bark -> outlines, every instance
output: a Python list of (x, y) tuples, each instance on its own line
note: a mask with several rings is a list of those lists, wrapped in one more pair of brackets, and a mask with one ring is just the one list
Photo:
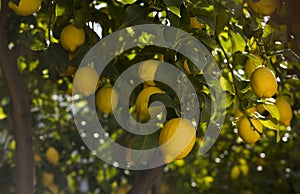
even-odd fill
[(16, 160), (16, 194), (34, 194), (34, 171), (33, 148), (33, 135), (32, 122), (30, 108), (30, 96), (27, 90), (25, 81), (19, 71), (16, 60), (18, 55), (14, 50), (8, 50), (8, 44), (6, 28), (6, 22), (8, 15), (9, 10), (7, 6), (9, 0), (2, 0), (2, 8), (0, 12), (0, 65), (2, 72), (3, 77), (9, 92), (11, 104), (12, 106), (11, 115), (13, 123), (13, 129), (15, 137), (16, 143), (16, 148), (15, 152)]
[(159, 181), (160, 181), (163, 175), (163, 170), (165, 166), (164, 165), (152, 169), (141, 171), (140, 177), (136, 180), (132, 186), (132, 187), (128, 192), (127, 194), (145, 194), (153, 187), (154, 192), (155, 194), (159, 194), (160, 193), (158, 190), (157, 186), (155, 186), (155, 183), (158, 183), (159, 186)]

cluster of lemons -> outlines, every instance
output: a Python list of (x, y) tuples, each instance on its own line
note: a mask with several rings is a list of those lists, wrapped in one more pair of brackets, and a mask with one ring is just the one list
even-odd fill
[[(277, 88), (278, 87), (276, 77), (273, 71), (267, 67), (261, 65), (257, 66), (249, 57), (244, 67), (246, 78), (250, 79), (250, 85), (253, 92), (256, 96), (262, 99), (271, 99), (274, 95), (278, 93)], [(238, 109), (235, 112), (235, 117), (238, 118), (237, 123), (237, 127), (239, 136), (247, 143), (253, 146), (260, 138), (263, 133), (263, 125), (257, 117), (255, 113), (264, 114), (267, 110), (262, 103), (256, 105), (245, 110), (245, 114)], [(276, 105), (279, 113), (279, 123), (284, 126), (289, 126), (293, 116), (292, 110), (290, 105), (284, 97), (279, 95), (275, 100), (275, 103), (271, 101), (267, 101), (268, 104)], [(264, 62), (260, 56), (257, 56), (258, 63), (262, 64)]]
[(247, 165), (247, 161), (245, 159), (241, 158), (241, 160), (240, 158), (238, 164), (234, 165), (231, 169), (230, 174), (231, 179), (233, 180), (238, 179), (241, 175), (245, 177), (246, 176), (248, 175), (249, 171), (249, 166)]
[[(45, 172), (42, 172), (41, 180), (42, 184), (47, 190), (44, 191), (43, 194), (58, 194), (59, 192), (59, 188), (57, 184), (55, 182), (55, 177), (53, 173), (51, 172), (43, 171)], [(58, 165), (60, 159), (60, 155), (56, 148), (52, 147), (54, 146), (49, 146), (51, 147), (48, 147), (45, 153), (45, 157), (48, 162), (52, 165), (54, 166)], [(34, 159), (36, 163), (38, 163), (43, 159), (37, 154), (35, 154)]]
[[(196, 140), (196, 131), (191, 121), (185, 119), (175, 118), (166, 122), (160, 134), (159, 143), (162, 147), (162, 151), (165, 157), (165, 162), (169, 163), (175, 160), (183, 158), (191, 151)], [(96, 93), (96, 106), (99, 111), (108, 115), (112, 113), (118, 104), (118, 94), (112, 86), (111, 84), (107, 83), (98, 90), (99, 84), (99, 76), (95, 69), (89, 66), (78, 68), (73, 84), (76, 91), (84, 96), (88, 96)], [(163, 108), (160, 106), (148, 107), (151, 95), (165, 92), (155, 84), (154, 80), (155, 74), (159, 65), (159, 62), (155, 60), (149, 60), (140, 64), (138, 71), (139, 77), (144, 83), (144, 88), (138, 95), (136, 99), (135, 106), (137, 114), (137, 117), (140, 122), (144, 122), (150, 119), (152, 115), (157, 115), (162, 112)]]
[[(185, 157), (189, 154), (193, 147), (196, 141), (196, 130), (191, 121), (186, 119), (178, 118), (173, 118), (166, 122), (160, 133), (159, 138), (159, 144), (164, 157), (166, 163), (170, 163), (176, 160), (181, 159)], [(159, 61), (152, 60), (148, 60), (140, 64), (139, 69), (139, 76), (142, 81), (144, 81), (144, 88), (139, 94), (136, 100), (135, 104), (138, 115), (138, 119), (143, 122), (151, 118), (151, 115), (156, 115), (162, 111), (162, 107), (152, 107), (148, 108), (149, 100), (151, 95), (155, 94), (164, 93), (164, 91), (156, 85), (154, 81), (156, 72), (159, 65)]]

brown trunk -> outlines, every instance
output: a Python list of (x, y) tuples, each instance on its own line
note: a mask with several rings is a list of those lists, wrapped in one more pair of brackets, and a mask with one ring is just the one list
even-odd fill
[(34, 194), (34, 171), (33, 148), (33, 135), (31, 115), (30, 108), (30, 97), (28, 92), (26, 86), (25, 82), (18, 69), (16, 60), (17, 54), (13, 51), (8, 49), (8, 43), (6, 33), (5, 23), (7, 18), (8, 12), (9, 11), (7, 5), (9, 0), (2, 0), (2, 8), (0, 12), (0, 65), (2, 72), (3, 77), (9, 92), (12, 106), (11, 117), (12, 115), (14, 134), (15, 132), (16, 148), (16, 194)]

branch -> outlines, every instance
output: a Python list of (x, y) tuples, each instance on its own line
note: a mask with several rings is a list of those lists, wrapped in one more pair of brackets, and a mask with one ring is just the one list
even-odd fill
[[(166, 165), (162, 165), (155, 168), (142, 171), (141, 171), (140, 175), (137, 179), (133, 184), (131, 189), (129, 190), (127, 194), (144, 194), (148, 192), (151, 188), (151, 187), (155, 187), (153, 189), (156, 191), (155, 194), (159, 194), (159, 192), (157, 192), (157, 187), (155, 183), (158, 183), (161, 179), (163, 175), (163, 170), (165, 166)], [(162, 161), (163, 157), (161, 153), (158, 153), (153, 155), (151, 161), (148, 162), (153, 163), (160, 164)]]
[(20, 73), (17, 64), (16, 59), (18, 55), (15, 51), (8, 49), (8, 44), (6, 27), (6, 23), (8, 15), (9, 15), (8, 0), (2, 0), (2, 7), (0, 13), (0, 65), (5, 83), (9, 92), (10, 97), (12, 105), (12, 113), (13, 127), (15, 135), (16, 145), (16, 194), (30, 194), (34, 193), (34, 171), (33, 148), (33, 135), (31, 115), (30, 108), (30, 97), (26, 87), (26, 83)]

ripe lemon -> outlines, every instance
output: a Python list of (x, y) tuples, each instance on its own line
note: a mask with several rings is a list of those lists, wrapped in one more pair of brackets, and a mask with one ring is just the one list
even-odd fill
[(98, 81), (99, 75), (93, 68), (89, 66), (85, 66), (78, 69), (75, 75), (74, 81), (73, 83), (74, 87), (78, 93), (84, 95), (84, 96), (88, 96), (94, 93), (97, 89), (99, 85)]
[(260, 138), (260, 134), (256, 131), (259, 131), (261, 134), (263, 130), (263, 127), (261, 123), (258, 119), (254, 119), (252, 118), (250, 119), (255, 128), (256, 129), (253, 129), (247, 117), (244, 117), (239, 121), (237, 125), (238, 131), (239, 136), (247, 143), (253, 146)]
[(20, 0), (19, 5), (17, 5), (13, 2), (11, 0), (8, 4), (8, 7), (13, 10), (16, 14), (23, 16), (27, 16), (32, 14), (38, 11), (41, 5), (42, 1), (43, 0)]
[(269, 98), (273, 96), (277, 91), (277, 85), (276, 78), (274, 74), (269, 68), (265, 67), (259, 67), (255, 69), (255, 70), (251, 75), (250, 79), (250, 83), (252, 90), (258, 97), (265, 98)]
[(233, 166), (230, 172), (230, 176), (232, 180), (233, 180), (237, 179), (240, 175), (240, 169), (238, 165), (234, 165), (236, 166)]
[(196, 17), (190, 17), (190, 28), (195, 29), (200, 29), (205, 27), (205, 25), (199, 22)]
[(106, 114), (110, 114), (116, 107), (118, 102), (118, 95), (116, 91), (109, 85), (105, 85), (105, 86), (101, 88), (98, 92), (96, 96), (96, 105), (99, 110)]
[(72, 24), (68, 24), (70, 25), (65, 26), (62, 31), (60, 35), (60, 42), (63, 48), (67, 50), (68, 51), (73, 52), (80, 46), (84, 44), (85, 40), (85, 32), (82, 28), (78, 28), (74, 25)]
[(181, 159), (185, 157), (189, 154), (193, 147), (196, 141), (196, 130), (191, 121), (190, 121), (186, 119), (179, 118), (175, 118), (166, 122), (164, 126), (161, 131), (159, 138), (159, 144), (161, 147), (162, 152), (164, 156), (166, 164), (167, 163), (169, 163), (179, 159)]
[(268, 16), (272, 14), (279, 6), (279, 1), (277, 0), (248, 0), (248, 4), (250, 8), (251, 8), (257, 13), (260, 15), (264, 16)]
[(46, 187), (52, 184), (53, 184), (54, 180), (54, 175), (53, 173), (43, 172), (42, 175), (42, 182), (43, 186), (47, 186)]
[(279, 123), (280, 121), (283, 125), (288, 126), (289, 126), (292, 119), (293, 115), (292, 109), (290, 105), (285, 99), (285, 98), (282, 97), (278, 97), (276, 100), (275, 104), (277, 107), (279, 111), (280, 116)]
[(247, 176), (249, 172), (249, 168), (247, 164), (241, 164), (239, 167), (242, 174), (242, 175)]
[(76, 67), (69, 65), (68, 65), (65, 71), (65, 72), (60, 73), (60, 76), (70, 76), (74, 74), (75, 74), (76, 70), (77, 72), (77, 67)]
[[(249, 58), (247, 60), (244, 68), (245, 72), (246, 78), (250, 79), (251, 75), (257, 67), (257, 66), (262, 64), (263, 60), (260, 56), (258, 56), (256, 57), (257, 61), (256, 62)], [(257, 63), (259, 64), (256, 64)]]
[(164, 91), (159, 88), (154, 86), (150, 86), (143, 89), (139, 94), (136, 100), (136, 103), (135, 103), (138, 116), (138, 117), (140, 121), (144, 121), (151, 118), (150, 113), (151, 112), (157, 114), (162, 111), (162, 107), (161, 106), (148, 108), (149, 100), (150, 96), (157, 93), (164, 93)]
[(138, 69), (138, 73), (141, 80), (145, 82), (147, 81), (147, 84), (150, 85), (155, 85), (154, 80), (157, 69), (160, 63), (159, 61), (155, 60), (148, 60), (141, 63)]
[(57, 165), (59, 161), (60, 155), (59, 157), (59, 152), (53, 147), (49, 147), (46, 151), (46, 156), (45, 154), (47, 161), (48, 159), (48, 162), (54, 165)]
[[(191, 72), (188, 65), (187, 59), (185, 59), (184, 62), (184, 68), (188, 74), (191, 74)], [(201, 70), (199, 70), (198, 74), (203, 74), (203, 71)]]

